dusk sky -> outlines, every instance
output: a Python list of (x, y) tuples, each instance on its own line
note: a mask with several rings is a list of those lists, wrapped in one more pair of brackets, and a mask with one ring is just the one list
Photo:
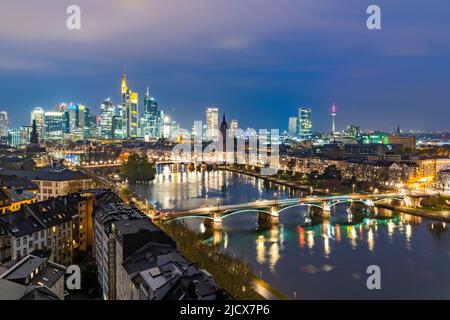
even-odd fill
[[(38, 105), (50, 111), (59, 102), (80, 102), (90, 107), (93, 113), (98, 113), (101, 101), (110, 96), (117, 105), (120, 100), (120, 78), (125, 64), (131, 90), (139, 92), (142, 100), (147, 84), (163, 109), (184, 128), (190, 128), (194, 120), (204, 120), (205, 107), (216, 106), (230, 118), (238, 119), (241, 127), (287, 129), (289, 116), (296, 116), (298, 106), (312, 107), (314, 131), (331, 130), (330, 107), (334, 101), (338, 108), (337, 129), (342, 130), (348, 124), (359, 124), (365, 129), (393, 130), (399, 124), (403, 129), (450, 130), (450, 0), (344, 0), (69, 0), (48, 1), (0, 0), (0, 110), (8, 110), (12, 127), (30, 123), (30, 110)], [(382, 30), (371, 31), (366, 28), (366, 9), (371, 4), (380, 5), (382, 12)], [(81, 6), (81, 30), (66, 29), (66, 9), (71, 3)]]

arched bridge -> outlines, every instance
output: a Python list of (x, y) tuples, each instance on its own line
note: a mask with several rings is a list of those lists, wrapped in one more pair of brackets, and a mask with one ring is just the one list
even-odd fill
[(402, 205), (410, 206), (412, 202), (409, 196), (397, 194), (379, 194), (375, 195), (353, 195), (337, 196), (317, 197), (295, 198), (271, 200), (259, 200), (252, 202), (236, 204), (226, 205), (207, 206), (191, 210), (165, 211), (162, 212), (162, 219), (171, 221), (189, 218), (196, 218), (200, 217), (205, 219), (205, 224), (214, 228), (220, 228), (223, 220), (235, 215), (252, 212), (257, 212), (259, 221), (271, 224), (278, 223), (278, 219), (279, 215), (291, 208), (298, 207), (309, 207), (317, 214), (328, 216), (334, 206), (345, 203), (351, 203), (352, 206), (359, 209), (374, 207), (378, 202), (395, 201)]

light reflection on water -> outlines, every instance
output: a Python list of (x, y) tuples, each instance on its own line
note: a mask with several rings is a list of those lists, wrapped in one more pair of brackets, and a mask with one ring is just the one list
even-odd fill
[[(443, 298), (450, 299), (450, 237), (447, 224), (402, 214), (394, 214), (386, 210), (379, 210), (376, 216), (365, 217), (349, 212), (346, 203), (333, 207), (330, 220), (310, 221), (306, 207), (299, 207), (286, 210), (280, 215), (280, 224), (269, 228), (259, 228), (256, 212), (238, 214), (223, 221), (223, 230), (214, 232), (204, 227), (201, 218), (185, 220), (187, 225), (203, 233), (213, 245), (218, 245), (236, 255), (244, 255), (254, 268), (255, 273), (290, 296), (296, 291), (298, 298), (339, 298)], [(148, 197), (161, 208), (193, 208), (208, 204), (216, 204), (217, 199), (226, 204), (287, 197), (288, 191), (268, 185), (257, 179), (227, 172), (192, 172), (174, 173), (164, 170), (159, 173), (156, 181), (149, 185), (140, 185), (135, 188), (137, 192)], [(366, 268), (372, 264), (380, 265), (382, 273), (382, 291), (369, 291), (366, 286)]]

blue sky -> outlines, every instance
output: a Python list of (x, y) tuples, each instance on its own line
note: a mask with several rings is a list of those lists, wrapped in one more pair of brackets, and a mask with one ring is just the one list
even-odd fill
[[(185, 128), (190, 128), (193, 120), (203, 119), (205, 107), (215, 105), (230, 118), (238, 118), (242, 127), (287, 129), (289, 116), (295, 116), (298, 106), (310, 106), (313, 110), (314, 130), (330, 129), (330, 106), (334, 101), (338, 108), (337, 125), (340, 130), (348, 124), (359, 124), (365, 129), (393, 130), (399, 122), (403, 129), (449, 129), (450, 111), (450, 2), (446, 0), (371, 0), (160, 0), (69, 0), (48, 1), (2, 0), (0, 4), (0, 108), (8, 111), (13, 126), (29, 123), (29, 112), (38, 105), (51, 110), (58, 102), (82, 102), (98, 113), (101, 101), (110, 96), (117, 104), (120, 99), (120, 77), (125, 64), (130, 87), (143, 95), (147, 84), (162, 107)], [(366, 28), (366, 9), (371, 4), (380, 5), (382, 12), (382, 30), (372, 32)], [(81, 30), (71, 31), (66, 28), (66, 7), (74, 3), (81, 7)]]

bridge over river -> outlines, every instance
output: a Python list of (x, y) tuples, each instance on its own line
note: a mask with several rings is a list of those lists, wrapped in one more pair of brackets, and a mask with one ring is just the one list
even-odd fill
[(388, 194), (353, 194), (349, 195), (312, 197), (294, 198), (271, 200), (261, 200), (245, 203), (222, 205), (218, 202), (216, 206), (207, 206), (195, 209), (185, 210), (167, 210), (161, 211), (161, 219), (170, 221), (188, 218), (200, 217), (205, 219), (206, 225), (216, 229), (221, 228), (222, 220), (234, 215), (251, 212), (258, 212), (259, 221), (270, 224), (278, 223), (279, 214), (291, 208), (304, 206), (309, 207), (315, 212), (323, 216), (328, 216), (334, 206), (344, 203), (350, 203), (353, 208), (360, 209), (373, 207), (378, 203), (395, 202), (401, 205), (409, 207), (417, 207), (423, 197), (428, 195), (416, 194), (407, 195), (395, 193)]

